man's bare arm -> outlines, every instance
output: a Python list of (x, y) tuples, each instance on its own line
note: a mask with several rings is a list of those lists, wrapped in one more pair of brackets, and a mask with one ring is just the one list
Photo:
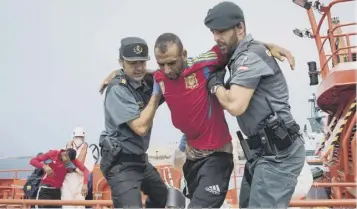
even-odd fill
[(107, 86), (110, 81), (118, 74), (119, 74), (120, 70), (121, 69), (117, 69), (117, 70), (112, 71), (102, 82), (100, 86), (99, 92), (101, 93), (99, 94), (103, 94), (103, 93)]
[(272, 55), (273, 56), (277, 59), (281, 61), (281, 62), (285, 61), (285, 57), (287, 59), (289, 63), (292, 70), (294, 70), (295, 66), (295, 59), (292, 53), (288, 50), (275, 44), (271, 43), (266, 43), (259, 41), (257, 41), (263, 44), (264, 46), (268, 48)]

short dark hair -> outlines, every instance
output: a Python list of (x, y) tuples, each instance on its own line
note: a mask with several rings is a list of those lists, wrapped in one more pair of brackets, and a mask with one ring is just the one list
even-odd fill
[(77, 154), (75, 149), (71, 148), (67, 148), (69, 149), (66, 149), (66, 151), (68, 155), (70, 160), (72, 161), (76, 158), (76, 154)]
[(159, 52), (166, 53), (167, 51), (167, 45), (170, 44), (176, 44), (179, 50), (179, 53), (181, 53), (183, 49), (183, 45), (179, 37), (176, 35), (172, 33), (164, 33), (158, 37), (155, 43), (155, 48), (157, 48), (161, 51)]

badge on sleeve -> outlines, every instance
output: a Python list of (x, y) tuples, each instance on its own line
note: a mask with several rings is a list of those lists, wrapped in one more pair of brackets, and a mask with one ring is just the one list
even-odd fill
[(237, 69), (240, 70), (248, 70), (248, 67), (246, 66), (241, 66)]
[(248, 58), (246, 55), (242, 60), (239, 67), (238, 66), (238, 70), (248, 70), (249, 68), (243, 64), (245, 63), (245, 62)]

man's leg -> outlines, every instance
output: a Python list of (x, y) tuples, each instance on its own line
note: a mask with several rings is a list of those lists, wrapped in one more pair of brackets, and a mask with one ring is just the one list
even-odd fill
[[(38, 191), (38, 189), (33, 195), (28, 198), (31, 199), (36, 200), (37, 198), (36, 199)], [(32, 206), (29, 208), (33, 209), (31, 208), (36, 208), (36, 205), (30, 205)]]
[(301, 139), (297, 138), (293, 144), (288, 148), (278, 153), (277, 156), (265, 156), (259, 159), (255, 165), (250, 195), (249, 208), (287, 208), (295, 189), (297, 183), (297, 179), (300, 174), (305, 162), (305, 150), (304, 145)]
[[(196, 178), (196, 181), (198, 181), (198, 185), (194, 192), (188, 208), (220, 208), (224, 201), (227, 193), (231, 175), (234, 166), (233, 159), (233, 155), (228, 153), (221, 152), (217, 152), (209, 156), (204, 159), (202, 164), (198, 170)], [(194, 165), (191, 169), (195, 170)], [(190, 188), (190, 185), (187, 186)]]
[[(93, 185), (93, 173), (90, 173), (90, 175), (88, 185), (88, 193), (86, 197), (85, 196), (85, 200), (93, 200), (93, 189), (92, 191)], [(84, 208), (92, 208), (91, 206), (87, 206)]]
[[(74, 198), (75, 196), (79, 189), (80, 192), (80, 189), (77, 188), (80, 187), (81, 183), (81, 182), (78, 177), (79, 174), (75, 173), (67, 173), (64, 180), (61, 190), (61, 200), (75, 200)], [(66, 205), (61, 208), (66, 209), (72, 209), (76, 206), (69, 206), (71, 205), (66, 206)]]
[[(40, 200), (60, 200), (61, 198), (61, 193), (60, 189), (49, 188), (45, 188), (48, 186), (40, 186), (39, 189), (37, 199)], [(62, 208), (61, 206), (45, 205), (40, 205), (37, 207), (42, 208)]]
[[(82, 195), (82, 191), (84, 176), (77, 173), (75, 173), (76, 175), (75, 177), (77, 182), (78, 182), (76, 187), (72, 189), (75, 191), (75, 194), (73, 194), (73, 200), (85, 200), (85, 196)], [(74, 206), (70, 209), (85, 209), (85, 206)]]
[(145, 163), (124, 162), (113, 166), (108, 173), (106, 177), (108, 183), (111, 189), (112, 200), (113, 202), (114, 208), (125, 208), (129, 207), (134, 208), (142, 208), (141, 184), (145, 167)]
[[(73, 199), (76, 200), (85, 200), (85, 196), (83, 196), (81, 191), (83, 186), (83, 175), (80, 179), (79, 177), (80, 187), (79, 186), (75, 195), (74, 193)], [(70, 209), (84, 209), (87, 207), (83, 206), (74, 206)]]
[(147, 162), (145, 170), (144, 177), (141, 187), (143, 192), (148, 196), (146, 200), (145, 207), (148, 208), (165, 208), (166, 204), (168, 191), (167, 187), (164, 182), (157, 170), (153, 167), (151, 163)]

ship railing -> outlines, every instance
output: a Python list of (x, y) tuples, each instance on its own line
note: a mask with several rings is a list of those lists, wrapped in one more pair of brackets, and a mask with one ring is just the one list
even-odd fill
[[(5, 198), (3, 199), (11, 198), (9, 199), (23, 198), (24, 193), (22, 192), (23, 184), (24, 183), (20, 183), (26, 179), (27, 178), (21, 178), (21, 173), (29, 173), (33, 172), (33, 170), (27, 169), (16, 169), (11, 170), (0, 170), (0, 174), (5, 174), (9, 173), (13, 175), (4, 177), (0, 176), (0, 198)], [(1, 180), (10, 180), (8, 185), (1, 184)], [(14, 180), (18, 180), (20, 182), (18, 182)], [(19, 185), (15, 184), (18, 183)]]
[[(2, 207), (18, 205), (23, 208), (25, 208), (31, 205), (46, 205), (61, 206), (65, 205), (72, 206), (91, 206), (96, 209), (103, 208), (103, 206), (112, 207), (112, 201), (110, 200), (53, 200), (32, 200), (28, 199), (18, 200), (12, 200), (0, 199), (0, 208)], [(342, 200), (295, 200), (290, 202), (289, 206), (292, 207), (357, 207), (356, 199), (344, 199)]]
[[(7, 200), (4, 196), (0, 201), (0, 207), (6, 207), (10, 205), (12, 206), (16, 205), (17, 206), (23, 207), (31, 205), (80, 205), (93, 206), (97, 207), (102, 208), (102, 206), (111, 206), (111, 200), (101, 200), (79, 201), (73, 201), (51, 200), (32, 200), (18, 199), (14, 199), (9, 196)], [(342, 200), (342, 203), (339, 199), (327, 200), (323, 200), (299, 200), (295, 201), (295, 200), (291, 202), (290, 206), (295, 207), (305, 207), (326, 206), (324, 207), (331, 206), (356, 206), (356, 201), (348, 200)], [(314, 182), (312, 187), (317, 188), (335, 187), (348, 188), (346, 187), (356, 188), (356, 182)], [(236, 206), (238, 202), (230, 204)]]
[[(316, 6), (311, 6), (307, 11), (312, 31), (311, 38), (314, 38), (316, 43), (319, 54), (319, 59), (321, 68), (320, 70), (321, 76), (323, 80), (330, 71), (328, 63), (332, 58), (332, 65), (335, 66), (339, 63), (338, 56), (345, 55), (350, 63), (353, 59), (353, 54), (357, 52), (352, 52), (352, 48), (357, 48), (357, 46), (351, 46), (351, 42), (350, 37), (357, 34), (356, 32), (345, 33), (339, 34), (334, 34), (334, 30), (344, 27), (350, 26), (357, 25), (356, 22), (341, 24), (333, 26), (333, 19), (331, 15), (331, 8), (335, 5), (341, 3), (351, 2), (356, 0), (335, 0), (326, 6), (320, 6), (316, 8)], [(346, 42), (346, 47), (343, 47), (336, 49), (335, 42), (335, 38), (345, 38)], [(326, 18), (328, 23), (328, 32), (326, 36), (320, 35), (320, 31), (323, 24)], [(323, 14), (319, 22), (317, 24), (313, 9), (314, 8), (320, 10), (318, 11)], [(331, 54), (325, 54), (324, 48), (325, 44), (330, 39), (330, 44)], [(348, 52), (342, 52), (340, 51), (347, 51)]]

